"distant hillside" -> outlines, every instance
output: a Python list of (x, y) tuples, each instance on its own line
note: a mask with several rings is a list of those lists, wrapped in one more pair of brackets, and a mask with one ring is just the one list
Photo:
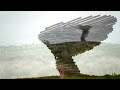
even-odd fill
[(55, 60), (53, 54), (51, 52), (45, 45), (41, 44), (42, 45), (32, 45), (16, 46), (1, 46), (0, 49), (0, 79), (12, 78), (16, 78), (31, 77), (44, 76), (51, 75), (49, 76), (53, 75), (57, 75), (59, 74), (57, 70), (56, 69), (55, 64)]
[[(0, 47), (0, 78), (23, 78), (28, 77), (26, 78), (33, 77), (37, 77), (54, 76), (59, 75), (59, 73), (56, 68), (56, 63), (54, 55), (51, 52), (44, 44), (40, 44), (42, 45), (34, 45), (16, 46), (11, 46), (3, 47), (5, 46)], [(92, 75), (102, 75), (116, 73), (116, 74), (120, 74), (120, 44), (109, 44), (101, 43), (101, 45), (97, 46), (93, 49), (82, 54), (77, 54), (79, 55), (75, 56), (72, 57), (75, 63), (78, 67), (79, 68), (81, 73), (83, 74)]]
[(81, 73), (92, 75), (102, 75), (115, 73), (119, 74), (120, 72), (120, 44), (113, 44), (105, 43), (101, 43), (100, 45), (89, 51), (87, 51), (84, 53), (74, 57), (73, 58), (76, 63), (81, 70)]

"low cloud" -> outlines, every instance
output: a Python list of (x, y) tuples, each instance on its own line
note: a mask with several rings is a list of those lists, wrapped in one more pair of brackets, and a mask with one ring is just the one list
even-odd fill
[(2, 52), (4, 52), (0, 54), (0, 78), (14, 78), (31, 77), (46, 76), (55, 75), (59, 75), (59, 73), (56, 68), (55, 63), (56, 63), (54, 57), (49, 49), (45, 46), (41, 46), (37, 45), (39, 46), (25, 46), (11, 47), (5, 48), (4, 46), (4, 51), (0, 51)]
[[(46, 76), (59, 75), (59, 73), (57, 69), (56, 68), (56, 62), (54, 56), (48, 48), (43, 44), (40, 45), (22, 46), (0, 47), (0, 77), (1, 79), (18, 78), (31, 77)], [(96, 75), (102, 75), (115, 73), (118, 74), (120, 73), (120, 45), (114, 44), (101, 44), (101, 45), (96, 47), (92, 50), (88, 51), (84, 53), (73, 57), (73, 58), (81, 72), (81, 73), (85, 74)]]
[(120, 45), (114, 44), (101, 44), (101, 45), (94, 48), (93, 50), (89, 51), (86, 52), (77, 56), (73, 57), (81, 72), (81, 73), (93, 75), (102, 75), (115, 73), (118, 74), (120, 73)]

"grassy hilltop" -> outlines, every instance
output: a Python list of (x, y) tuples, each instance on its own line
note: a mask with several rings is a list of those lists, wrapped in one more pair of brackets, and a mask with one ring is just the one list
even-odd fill
[[(109, 75), (107, 74), (103, 76), (87, 75), (85, 74), (81, 74), (79, 75), (75, 75), (69, 76), (71, 75), (64, 76), (64, 78), (62, 78), (59, 76), (51, 76), (39, 77), (25, 78), (22, 79), (120, 79), (120, 74), (116, 75), (117, 74)], [(18, 78), (21, 79), (23, 78)]]

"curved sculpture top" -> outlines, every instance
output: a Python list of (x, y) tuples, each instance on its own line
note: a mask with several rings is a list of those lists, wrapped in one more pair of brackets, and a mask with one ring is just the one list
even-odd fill
[(54, 44), (67, 42), (82, 41), (82, 40), (84, 41), (88, 41), (99, 42), (104, 40), (109, 36), (107, 35), (113, 31), (113, 26), (117, 21), (116, 17), (110, 15), (108, 16), (106, 15), (102, 16), (98, 15), (96, 16), (90, 16), (83, 18), (80, 17), (78, 18), (65, 23), (61, 22), (46, 28), (45, 31), (41, 32), (38, 37), (41, 41), (45, 43), (45, 41), (49, 42), (50, 44)]

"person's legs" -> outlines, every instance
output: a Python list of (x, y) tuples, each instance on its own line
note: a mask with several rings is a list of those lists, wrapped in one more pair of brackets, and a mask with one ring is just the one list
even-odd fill
[(86, 41), (82, 33), (81, 40), (82, 41)]
[(86, 38), (88, 36), (89, 32), (89, 30), (87, 30), (86, 32), (85, 30), (84, 38)]
[(81, 41), (87, 41), (85, 39), (88, 35), (89, 31), (87, 30), (85, 31), (83, 31), (81, 37)]

